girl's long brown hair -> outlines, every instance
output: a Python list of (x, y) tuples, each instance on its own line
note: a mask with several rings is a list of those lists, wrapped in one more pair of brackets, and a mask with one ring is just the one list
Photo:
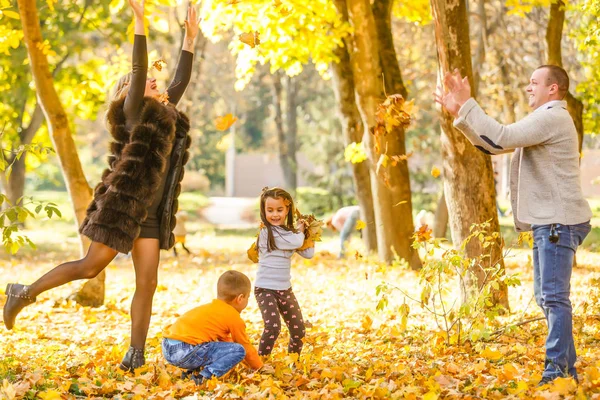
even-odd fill
[[(265, 207), (266, 199), (271, 198), (275, 199), (280, 198), (284, 199), (284, 203), (288, 208), (288, 212), (285, 224), (280, 226), (284, 229), (296, 233), (296, 229), (294, 227), (294, 217), (295, 209), (294, 202), (290, 194), (286, 191), (280, 188), (275, 187), (270, 189), (266, 187), (264, 188), (260, 198), (260, 214), (262, 223), (266, 228), (268, 233), (267, 244), (267, 250), (270, 251), (277, 249), (272, 230), (272, 225), (267, 221)], [(259, 246), (260, 233), (256, 244), (258, 250)]]

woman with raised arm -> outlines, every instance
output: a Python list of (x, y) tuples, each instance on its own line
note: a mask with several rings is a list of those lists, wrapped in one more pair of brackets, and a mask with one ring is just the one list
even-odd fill
[(144, 1), (128, 0), (135, 16), (135, 35), (133, 49), (132, 71), (120, 79), (115, 86), (107, 114), (107, 126), (114, 140), (110, 145), (109, 167), (102, 173), (102, 180), (95, 189), (93, 202), (88, 207), (86, 217), (79, 230), (93, 242), (84, 258), (59, 265), (30, 285), (8, 284), (6, 290), (7, 300), (3, 312), (3, 320), (6, 327), (12, 329), (17, 315), (24, 307), (35, 302), (36, 296), (48, 290), (75, 280), (95, 278), (114, 258), (118, 252), (126, 253), (131, 252), (136, 276), (136, 287), (131, 306), (131, 338), (130, 347), (119, 367), (132, 371), (145, 363), (144, 349), (151, 316), (153, 295), (156, 289), (160, 250), (172, 247), (174, 243), (173, 231), (183, 168), (189, 157), (187, 150), (190, 146), (189, 119), (175, 107), (183, 95), (191, 77), (194, 41), (198, 33), (198, 23), (195, 9), (190, 7), (187, 12), (184, 43), (175, 75), (165, 94), (158, 93), (155, 79), (148, 77), (148, 60), (144, 27)]

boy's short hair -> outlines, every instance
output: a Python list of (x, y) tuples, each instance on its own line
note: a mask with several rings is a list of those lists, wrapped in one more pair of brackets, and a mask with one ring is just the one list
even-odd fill
[(232, 270), (228, 270), (219, 277), (217, 284), (217, 297), (227, 302), (231, 301), (241, 294), (248, 295), (251, 290), (251, 283), (249, 278), (244, 274), (240, 272)]

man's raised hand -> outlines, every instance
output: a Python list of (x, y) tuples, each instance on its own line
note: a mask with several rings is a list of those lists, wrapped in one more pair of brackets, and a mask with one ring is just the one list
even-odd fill
[(462, 106), (471, 96), (471, 89), (467, 77), (462, 77), (457, 68), (452, 72), (447, 72), (444, 77), (443, 81), (445, 90), (441, 87), (439, 85), (435, 94), (435, 101), (446, 109), (449, 113), (455, 117), (458, 117), (458, 112)]

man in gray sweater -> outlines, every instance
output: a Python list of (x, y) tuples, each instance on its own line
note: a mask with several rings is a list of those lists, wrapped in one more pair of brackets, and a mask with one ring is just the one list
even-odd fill
[(569, 88), (569, 79), (565, 70), (556, 66), (544, 65), (535, 70), (526, 89), (532, 111), (528, 116), (511, 125), (503, 125), (487, 115), (472, 97), (469, 82), (457, 70), (444, 76), (445, 91), (436, 93), (436, 101), (455, 117), (454, 126), (460, 130), (474, 146), (487, 154), (500, 154), (513, 152), (510, 177), (511, 199), (516, 231), (533, 231), (534, 291), (536, 302), (543, 309), (548, 325), (545, 367), (540, 385), (548, 383), (558, 377), (572, 376), (577, 381), (577, 372), (575, 368), (576, 354), (572, 331), (572, 309), (570, 301), (570, 282), (573, 260), (577, 249), (590, 231), (591, 210), (582, 193), (580, 175), (577, 132), (564, 100)]

